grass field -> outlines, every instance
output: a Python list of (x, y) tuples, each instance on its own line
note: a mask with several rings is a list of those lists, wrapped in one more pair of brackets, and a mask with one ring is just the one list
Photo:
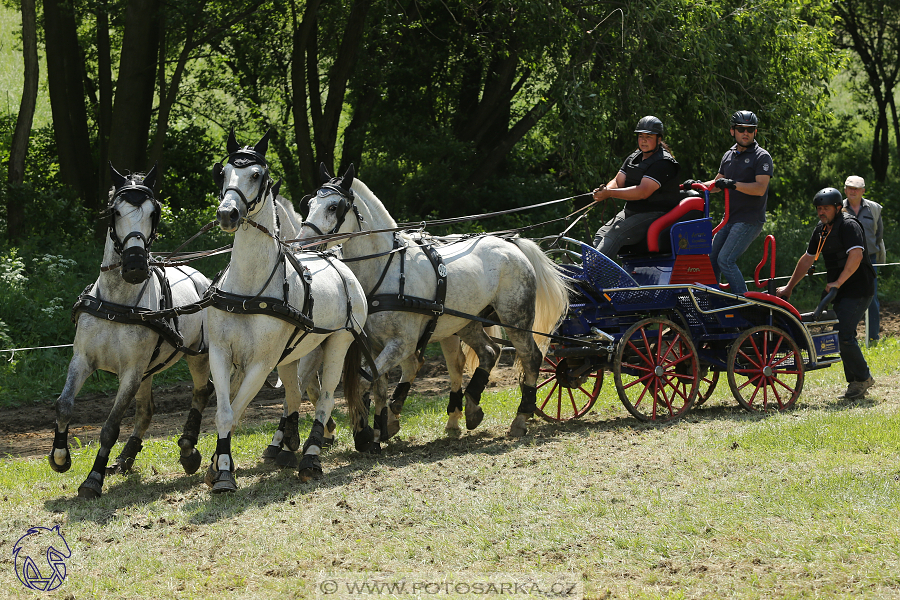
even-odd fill
[[(534, 422), (527, 438), (512, 441), (504, 436), (519, 398), (511, 391), (494, 392), (482, 399), (489, 416), (478, 430), (454, 438), (443, 435), (445, 398), (412, 398), (406, 405), (403, 431), (378, 457), (356, 455), (341, 422), (337, 445), (324, 455), (325, 479), (301, 485), (294, 472), (273, 471), (258, 459), (272, 430), (240, 429), (234, 441), (240, 490), (231, 496), (210, 496), (201, 473), (185, 477), (177, 463), (176, 437), (146, 441), (134, 474), (107, 478), (106, 494), (96, 502), (74, 498), (97, 448), (76, 449), (70, 473), (53, 474), (43, 459), (0, 460), (0, 588), (8, 598), (34, 598), (16, 578), (11, 548), (30, 527), (60, 527), (73, 553), (66, 563), (68, 577), (49, 598), (269, 598), (360, 597), (321, 594), (322, 581), (363, 580), (368, 574), (390, 574), (416, 581), (445, 577), (457, 582), (473, 582), (501, 573), (520, 578), (577, 577), (587, 598), (893, 598), (900, 595), (900, 359), (900, 345), (894, 337), (865, 352), (879, 383), (863, 402), (838, 400), (845, 386), (839, 366), (809, 373), (797, 410), (767, 417), (742, 412), (723, 384), (708, 403), (671, 427), (644, 426), (625, 415), (609, 379), (594, 411), (579, 421), (561, 424)], [(215, 440), (204, 437), (199, 445), (205, 458), (211, 455)], [(425, 593), (395, 597), (455, 597)]]

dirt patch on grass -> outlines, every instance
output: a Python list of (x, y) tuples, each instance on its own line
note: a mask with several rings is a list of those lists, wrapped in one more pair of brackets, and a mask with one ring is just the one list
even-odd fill
[[(52, 398), (36, 405), (0, 410), (0, 456), (24, 457), (48, 454), (51, 446), (56, 418)], [(173, 385), (154, 387), (155, 415), (145, 438), (176, 436), (181, 434), (191, 404), (192, 388), (190, 381)], [(83, 445), (98, 439), (103, 425), (115, 400), (115, 394), (94, 393), (77, 396), (69, 430), (70, 440), (77, 437)], [(273, 431), (282, 414), (283, 390), (265, 385), (248, 407), (241, 421), (242, 425), (254, 425), (271, 422)], [(425, 396), (440, 396), (449, 394), (449, 379), (443, 357), (439, 355), (426, 361), (413, 385), (410, 393)], [(500, 362), (492, 373), (488, 388), (504, 388), (516, 385), (517, 381), (509, 354), (503, 352)], [(201, 435), (215, 432), (215, 395), (202, 414)], [(134, 427), (134, 409), (130, 407), (121, 424), (120, 441), (126, 440)], [(400, 375), (398, 369), (391, 373), (391, 392)], [(340, 386), (336, 392), (339, 410), (344, 410)], [(312, 413), (314, 406), (305, 402), (300, 411)], [(274, 372), (267, 380), (273, 386), (278, 379)]]
[[(28, 407), (0, 410), (0, 456), (26, 457), (46, 454), (50, 450), (55, 422), (55, 411), (52, 405), (53, 398)], [(146, 437), (162, 437), (180, 435), (190, 407), (191, 397), (191, 384), (187, 382), (154, 388), (155, 416)], [(74, 416), (70, 425), (70, 439), (76, 436), (84, 445), (96, 440), (115, 398), (115, 394), (87, 394), (76, 399)], [(242, 419), (242, 424), (251, 425), (272, 422), (274, 427), (282, 413), (283, 390), (264, 386), (248, 407)], [(449, 392), (449, 380), (443, 357), (439, 355), (427, 360), (414, 383), (410, 393), (425, 396), (446, 396)], [(488, 388), (509, 388), (518, 384), (510, 354), (504, 352), (498, 365), (492, 374)], [(900, 302), (881, 302), (881, 336), (900, 336)], [(204, 412), (201, 434), (214, 432), (215, 398)], [(125, 440), (133, 428), (133, 409), (128, 410), (122, 424), (120, 441)], [(858, 333), (861, 344), (864, 338), (864, 324), (860, 323)], [(342, 390), (337, 388), (338, 406), (341, 406)], [(312, 412), (313, 406), (306, 403), (301, 410)], [(399, 379), (398, 370), (391, 374), (394, 383)], [(274, 372), (268, 380), (273, 384), (277, 381)]]

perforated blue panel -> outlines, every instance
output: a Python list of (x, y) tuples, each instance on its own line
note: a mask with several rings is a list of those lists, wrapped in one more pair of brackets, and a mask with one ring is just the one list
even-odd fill
[(637, 287), (637, 282), (615, 262), (592, 247), (586, 244), (582, 244), (583, 269), (584, 269), (583, 277), (594, 285), (599, 290), (610, 288)]

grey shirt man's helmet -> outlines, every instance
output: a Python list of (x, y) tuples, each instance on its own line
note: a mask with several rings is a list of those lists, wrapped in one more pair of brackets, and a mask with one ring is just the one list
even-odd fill
[(662, 136), (664, 129), (662, 121), (654, 116), (645, 116), (639, 120), (635, 128), (635, 133), (645, 133), (656, 134)]
[(734, 112), (731, 118), (731, 125), (734, 126), (736, 125), (758, 127), (758, 118), (753, 112), (745, 110), (741, 110)]

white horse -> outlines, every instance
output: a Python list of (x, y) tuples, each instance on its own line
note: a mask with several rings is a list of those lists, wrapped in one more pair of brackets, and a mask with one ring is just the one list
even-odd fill
[[(350, 269), (328, 255), (313, 253), (290, 254), (280, 242), (275, 199), (279, 185), (272, 182), (265, 157), (269, 133), (252, 147), (240, 147), (231, 131), (227, 144), (229, 161), (215, 165), (214, 176), (220, 186), (220, 204), (216, 216), (221, 229), (235, 234), (230, 264), (209, 290), (213, 300), (209, 316), (210, 342), (210, 366), (217, 393), (217, 447), (206, 477), (214, 493), (236, 491), (230, 444), (235, 425), (271, 370), (276, 367), (285, 386), (286, 414), (291, 414), (300, 404), (300, 382), (314, 378), (320, 356), (324, 361), (321, 384), (312, 430), (304, 446), (298, 474), (303, 481), (322, 475), (320, 456), (326, 425), (334, 406), (334, 391), (340, 380), (344, 357), (356, 363), (354, 338), (361, 333), (367, 316), (365, 293)], [(344, 389), (358, 447), (368, 449), (373, 432), (362, 428), (365, 410), (359, 392), (357, 368), (344, 374)], [(232, 391), (229, 380), (232, 366), (242, 374), (240, 386)]]
[[(79, 298), (72, 313), (77, 328), (65, 386), (56, 403), (57, 421), (52, 451), (48, 457), (51, 469), (63, 473), (72, 466), (68, 444), (68, 426), (72, 416), (75, 397), (90, 374), (99, 369), (117, 374), (119, 381), (115, 402), (100, 435), (100, 448), (90, 473), (77, 492), (80, 497), (95, 498), (101, 495), (104, 477), (107, 473), (128, 471), (133, 464), (154, 411), (151, 386), (153, 374), (169, 367), (185, 354), (193, 381), (192, 407), (181, 440), (181, 462), (187, 473), (196, 472), (202, 460), (195, 447), (200, 428), (200, 414), (207, 403), (213, 387), (208, 385), (209, 365), (205, 349), (208, 344), (205, 311), (162, 319), (142, 320), (140, 313), (190, 305), (198, 302), (211, 282), (196, 270), (185, 267), (158, 269), (149, 267), (149, 249), (155, 237), (161, 209), (153, 194), (156, 175), (156, 166), (146, 175), (121, 176), (110, 164), (113, 183), (109, 202), (110, 224), (99, 278)], [(110, 451), (118, 439), (122, 417), (133, 397), (136, 401), (134, 430), (113, 467), (107, 468)]]
[[(429, 340), (441, 342), (451, 379), (447, 431), (458, 431), (464, 395), (466, 427), (473, 430), (484, 417), (479, 401), (490, 374), (499, 357), (499, 346), (484, 332), (484, 323), (466, 316), (485, 317), (491, 315), (504, 324), (523, 371), (521, 385), (522, 399), (508, 433), (513, 437), (526, 434), (526, 423), (536, 408), (536, 383), (543, 356), (535, 337), (546, 347), (547, 339), (532, 332), (551, 333), (568, 309), (568, 280), (536, 244), (526, 239), (490, 236), (460, 237), (447, 245), (425, 235), (384, 232), (353, 236), (341, 241), (343, 256), (368, 294), (370, 315), (365, 327), (375, 348), (381, 351), (375, 361), (378, 372), (383, 374), (399, 363), (403, 371), (388, 411), (383, 399), (375, 395), (376, 435), (392, 435), (399, 427), (397, 421), (407, 392), (419, 366), (417, 348)], [(343, 177), (333, 179), (323, 164), (320, 171), (324, 185), (313, 195), (305, 197), (300, 205), (304, 236), (393, 229), (398, 226), (381, 202), (356, 176), (352, 164)], [(476, 352), (479, 364), (463, 394), (459, 338)]]

